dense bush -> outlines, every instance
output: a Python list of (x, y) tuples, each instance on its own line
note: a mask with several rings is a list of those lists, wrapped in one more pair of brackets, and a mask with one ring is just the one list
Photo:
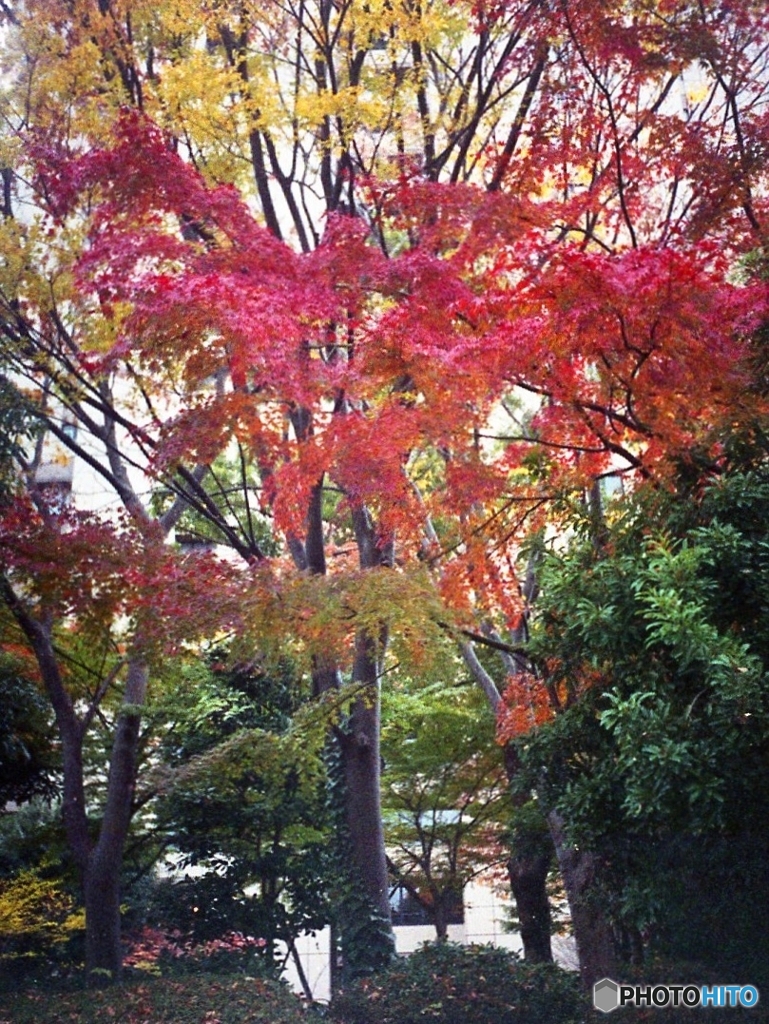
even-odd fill
[(769, 923), (765, 909), (769, 896), (769, 686), (769, 470), (763, 448), (758, 469), (726, 472), (685, 500), (686, 488), (675, 498), (663, 491), (613, 505), (599, 545), (588, 517), (576, 527), (571, 543), (545, 552), (536, 570), (540, 593), (528, 651), (544, 672), (547, 691), (571, 694), (555, 719), (514, 740), (522, 766), (516, 777), (526, 795), (533, 787), (544, 805), (556, 808), (568, 826), (570, 840), (598, 855), (595, 898), (623, 941), (622, 955), (662, 956), (672, 962), (695, 961), (719, 979), (742, 977), (764, 989), (769, 985)]
[(554, 966), (525, 964), (512, 952), (488, 946), (465, 946), (444, 943), (425, 946), (407, 958), (400, 960), (386, 972), (357, 982), (333, 1002), (335, 1020), (350, 1024), (517, 1024), (576, 1024), (584, 1019), (586, 1004), (576, 977)]
[(229, 975), (245, 974), (252, 978), (259, 977), (279, 981), (280, 967), (274, 960), (263, 955), (266, 944), (263, 940), (232, 931), (205, 942), (196, 942), (192, 936), (178, 931), (146, 927), (128, 937), (128, 951), (123, 966), (134, 974), (148, 974), (157, 976), (204, 975), (218, 974)]
[(283, 986), (269, 981), (238, 976), (232, 977), (190, 976), (183, 979), (154, 978), (138, 983), (98, 991), (56, 994), (47, 989), (0, 998), (0, 1024), (59, 1024), (63, 1021), (76, 1021), (80, 1024), (102, 1024), (106, 1021), (118, 1020), (123, 1024), (256, 1024), (306, 1024), (315, 1019), (315, 1014)]

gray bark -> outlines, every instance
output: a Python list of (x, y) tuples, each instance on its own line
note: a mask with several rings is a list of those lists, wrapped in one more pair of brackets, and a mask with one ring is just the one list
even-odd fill
[(581, 980), (586, 990), (590, 991), (594, 983), (604, 977), (615, 977), (617, 964), (614, 937), (610, 924), (600, 905), (594, 886), (600, 867), (598, 859), (592, 851), (582, 850), (567, 840), (563, 819), (554, 811), (547, 816), (569, 904), (574, 935), (579, 959)]

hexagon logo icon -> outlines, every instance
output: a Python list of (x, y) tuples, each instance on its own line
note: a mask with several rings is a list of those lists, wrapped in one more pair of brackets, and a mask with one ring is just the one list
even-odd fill
[(594, 992), (593, 997), (594, 1007), (601, 1012), (607, 1013), (616, 1009), (619, 1003), (619, 988), (618, 984), (608, 978), (604, 978), (594, 984)]

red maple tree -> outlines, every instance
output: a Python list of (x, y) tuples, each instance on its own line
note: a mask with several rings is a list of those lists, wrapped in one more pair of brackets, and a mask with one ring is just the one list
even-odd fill
[[(184, 507), (206, 518), (243, 559), (240, 628), (300, 637), (307, 647), (316, 693), (339, 685), (343, 669), (370, 694), (356, 703), (343, 744), (353, 856), (371, 903), (386, 917), (386, 872), (378, 807), (378, 710), (376, 694), (388, 639), (397, 627), (415, 645), (436, 620), (478, 635), (481, 627), (515, 630), (522, 608), (513, 561), (523, 533), (557, 514), (556, 498), (583, 490), (608, 473), (665, 484), (672, 460), (696, 456), (718, 466), (720, 425), (765, 410), (751, 382), (751, 334), (766, 314), (766, 285), (736, 278), (738, 258), (766, 244), (767, 83), (759, 37), (768, 20), (764, 5), (750, 0), (711, 5), (674, 0), (656, 5), (565, 0), (548, 7), (517, 3), (474, 6), (478, 69), (493, 26), (516, 26), (486, 83), (479, 69), (477, 118), (461, 119), (470, 90), (457, 103), (457, 126), (440, 135), (424, 131), (420, 159), (394, 159), (395, 172), (377, 177), (342, 129), (333, 172), (328, 121), (319, 171), (325, 201), (315, 247), (294, 191), (307, 198), (303, 176), (287, 177), (273, 157), (273, 185), (257, 155), (272, 138), (260, 124), (251, 135), (257, 190), (267, 228), (233, 187), (210, 185), (179, 152), (179, 140), (133, 110), (122, 113), (108, 142), (66, 138), (56, 124), (25, 144), (36, 164), (35, 186), (53, 245), (77, 227), (88, 239), (74, 268), (79, 287), (66, 316), (34, 297), (4, 296), (4, 329), (26, 374), (54, 366), (57, 396), (106, 447), (104, 474), (141, 530), (168, 530)], [(175, 495), (174, 513), (148, 516), (118, 457), (118, 433), (128, 458)], [(238, 517), (224, 486), (209, 487), (217, 458), (229, 451), (240, 460), (246, 515)], [(484, 118), (500, 99), (493, 89), (515, 63), (521, 64), (508, 113), (479, 146)], [(283, 192), (303, 252), (287, 245), (269, 196), (275, 181)], [(353, 540), (359, 564), (329, 571), (329, 536), (341, 548)], [(130, 97), (136, 99), (137, 66), (120, 59)], [(257, 519), (280, 540), (278, 555), (264, 543)], [(433, 615), (432, 582), (445, 606)], [(698, 68), (702, 78), (690, 99), (689, 78)], [(418, 96), (423, 127), (430, 97)], [(116, 379), (132, 396), (122, 403)], [(529, 396), (513, 410), (510, 396)]]

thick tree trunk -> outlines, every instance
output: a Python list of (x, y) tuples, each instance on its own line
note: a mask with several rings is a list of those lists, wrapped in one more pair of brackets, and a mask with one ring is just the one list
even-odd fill
[(107, 801), (98, 839), (89, 857), (83, 880), (86, 918), (86, 975), (88, 986), (101, 987), (119, 980), (122, 974), (122, 956), (120, 909), (120, 880), (124, 845), (130, 825), (135, 774), (139, 722), (137, 716), (126, 716), (120, 720), (113, 748), (107, 790)]
[(448, 939), (448, 908), (444, 906), (443, 901), (439, 899), (434, 905), (433, 910), (433, 922), (436, 932), (436, 942), (446, 942)]
[[(541, 828), (533, 829), (513, 840), (511, 857), (507, 865), (511, 888), (516, 904), (525, 959), (532, 962), (553, 962), (551, 939), (552, 923), (550, 903), (547, 891), (547, 880), (553, 857), (552, 844), (548, 836), (544, 819), (537, 819), (542, 821)], [(520, 810), (530, 802), (530, 795), (520, 793), (516, 787), (516, 777), (520, 770), (520, 759), (513, 744), (507, 744), (504, 753), (504, 764), (514, 806)]]
[(344, 766), (347, 795), (347, 818), (353, 862), (371, 906), (385, 918), (389, 918), (389, 877), (387, 871), (380, 804), (379, 700), (373, 693), (370, 699), (357, 702), (350, 721), (349, 732), (343, 743)]
[[(355, 702), (347, 728), (341, 738), (341, 744), (346, 796), (346, 818), (350, 850), (352, 882), (359, 892), (358, 921), (343, 923), (342, 936), (345, 972), (352, 976), (368, 973), (386, 966), (395, 954), (389, 900), (389, 883), (381, 809), (380, 777), (381, 769), (380, 738), (380, 665), (387, 638), (385, 632), (378, 636), (361, 629), (356, 636), (352, 681), (363, 686), (361, 697)], [(352, 513), (361, 569), (379, 570), (391, 565), (392, 547), (378, 543), (374, 525), (366, 508), (358, 508)]]
[[(370, 973), (388, 964), (395, 952), (389, 901), (389, 882), (381, 814), (380, 775), (381, 770), (379, 677), (382, 652), (386, 642), (385, 632), (377, 638), (362, 629), (356, 636), (352, 681), (362, 685), (363, 693), (355, 703), (345, 730), (339, 730), (338, 738), (344, 784), (345, 856), (349, 858), (346, 866), (351, 893), (341, 900), (339, 926), (344, 976), (351, 977)], [(313, 488), (308, 508), (305, 541), (294, 557), (299, 566), (319, 576), (326, 573), (322, 509), (323, 481), (322, 476)], [(374, 570), (392, 565), (392, 545), (378, 543), (377, 533), (370, 515), (364, 507), (357, 507), (352, 515), (361, 568)], [(316, 695), (341, 686), (341, 676), (335, 661), (318, 656), (313, 663), (313, 691)], [(291, 417), (298, 438), (308, 436), (312, 426), (304, 411), (298, 410)]]
[(552, 962), (553, 958), (551, 943), (551, 913), (546, 884), (551, 862), (550, 854), (513, 856), (508, 862), (508, 872), (511, 888), (516, 904), (525, 959), (531, 962)]
[(147, 668), (141, 660), (131, 660), (127, 673), (124, 703), (131, 709), (118, 720), (111, 755), (105, 807), (98, 839), (90, 854), (83, 881), (86, 915), (86, 973), (88, 985), (98, 987), (120, 980), (122, 972), (122, 956), (120, 914), (120, 880), (123, 851), (131, 820), (136, 770), (140, 720), (134, 709), (144, 704), (147, 684)]
[(598, 860), (593, 853), (581, 850), (567, 841), (563, 822), (558, 812), (551, 812), (548, 819), (569, 904), (583, 985), (589, 992), (595, 982), (604, 977), (615, 977), (617, 963), (613, 931), (597, 897), (594, 887), (599, 868)]
[(120, 905), (120, 871), (122, 848), (122, 841), (120, 847), (115, 849), (112, 856), (102, 856), (88, 867), (83, 885), (85, 902), (86, 926), (86, 973), (88, 986), (93, 988), (104, 987), (119, 981), (122, 973), (122, 959)]
[(346, 820), (349, 836), (351, 880), (359, 892), (359, 898), (351, 903), (358, 920), (345, 922), (342, 929), (343, 952), (346, 975), (354, 976), (369, 973), (387, 965), (395, 952), (389, 900), (389, 877), (387, 868), (381, 810), (380, 779), (381, 764), (380, 745), (380, 709), (376, 644), (363, 632), (357, 637), (353, 681), (365, 684), (365, 693), (355, 704), (341, 744), (346, 796)]

